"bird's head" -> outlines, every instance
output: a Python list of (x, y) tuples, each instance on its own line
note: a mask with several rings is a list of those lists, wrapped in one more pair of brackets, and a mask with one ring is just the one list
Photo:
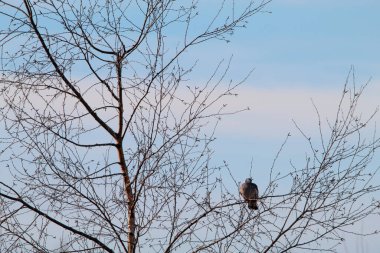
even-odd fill
[(252, 178), (247, 178), (245, 181), (245, 183), (252, 183)]

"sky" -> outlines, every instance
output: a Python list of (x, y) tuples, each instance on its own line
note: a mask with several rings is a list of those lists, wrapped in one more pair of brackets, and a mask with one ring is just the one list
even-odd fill
[[(315, 113), (311, 100), (315, 102), (319, 109), (328, 116), (332, 116), (347, 77), (351, 68), (355, 68), (355, 83), (359, 86), (370, 81), (363, 98), (363, 113), (373, 112), (379, 104), (377, 96), (380, 86), (380, 30), (379, 1), (323, 1), (281, 0), (270, 3), (265, 9), (271, 13), (258, 14), (252, 18), (246, 30), (237, 32), (227, 47), (221, 43), (216, 46), (224, 49), (221, 59), (233, 54), (232, 73), (245, 73), (254, 68), (253, 72), (245, 84), (240, 87), (240, 97), (229, 104), (234, 108), (244, 108), (248, 105), (252, 110), (225, 119), (220, 132), (226, 139), (244, 139), (253, 143), (270, 141), (279, 145), (287, 133), (294, 130), (292, 119), (309, 128), (315, 127)], [(217, 55), (220, 50), (210, 51), (206, 46), (204, 50)], [(211, 64), (206, 59), (205, 64)]]
[[(213, 70), (207, 66), (213, 66), (219, 61), (233, 56), (230, 72), (231, 78), (238, 79), (254, 69), (247, 81), (238, 89), (239, 97), (228, 101), (229, 107), (236, 110), (250, 106), (251, 110), (223, 118), (216, 133), (215, 153), (214, 162), (226, 160), (238, 179), (242, 181), (249, 175), (252, 166), (252, 176), (260, 187), (260, 177), (265, 177), (277, 152), (289, 132), (291, 136), (279, 163), (286, 170), (289, 166), (289, 160), (296, 160), (305, 155), (305, 143), (295, 128), (292, 120), (296, 121), (308, 133), (313, 137), (318, 131), (316, 117), (311, 100), (313, 100), (323, 116), (329, 118), (333, 116), (344, 83), (351, 68), (355, 69), (356, 83), (360, 85), (370, 81), (360, 108), (366, 116), (379, 106), (380, 82), (380, 0), (374, 0), (274, 0), (260, 13), (251, 18), (247, 28), (236, 31), (229, 43), (215, 41), (195, 49), (192, 54), (193, 59), (200, 59), (197, 70), (197, 79), (207, 78)], [(343, 245), (340, 252), (375, 253), (380, 246), (380, 236), (368, 238), (355, 238)], [(376, 223), (376, 219), (372, 218), (358, 225), (358, 229)], [(380, 117), (376, 116), (379, 123)]]
[(252, 81), (253, 85), (261, 87), (286, 87), (308, 86), (331, 87), (332, 83), (341, 82), (351, 65), (355, 65), (359, 74), (364, 78), (375, 77), (379, 70), (379, 63), (380, 51), (378, 46), (380, 42), (380, 32), (378, 28), (380, 23), (378, 12), (380, 3), (373, 1), (293, 1), (283, 0), (281, 1), (274, 1), (266, 8), (271, 14), (256, 15), (250, 23), (248, 31), (237, 32), (236, 36), (233, 40), (233, 44), (236, 44), (234, 55), (241, 55), (238, 62), (246, 65), (254, 64), (257, 70)]
[[(259, 179), (264, 176), (270, 167), (277, 151), (288, 133), (292, 135), (288, 142), (280, 164), (285, 169), (289, 167), (289, 160), (296, 160), (304, 156), (306, 147), (292, 120), (296, 121), (303, 129), (313, 137), (318, 131), (315, 111), (312, 104), (312, 99), (320, 111), (322, 118), (332, 118), (350, 68), (354, 68), (356, 86), (369, 82), (360, 109), (365, 116), (374, 111), (380, 104), (378, 97), (380, 93), (380, 1), (367, 0), (363, 1), (339, 0), (334, 1), (320, 0), (278, 0), (269, 4), (264, 12), (254, 16), (245, 30), (237, 31), (227, 48), (220, 42), (217, 52), (224, 51), (224, 56), (233, 55), (232, 73), (241, 73), (254, 67), (254, 72), (241, 88), (239, 98), (229, 104), (234, 108), (251, 107), (250, 111), (224, 118), (217, 132), (216, 157), (228, 161), (230, 168), (236, 168), (236, 174), (242, 181), (252, 168), (252, 175), (261, 186)], [(376, 252), (380, 246), (380, 236), (375, 237), (361, 238), (354, 237), (344, 243), (338, 252)], [(358, 229), (380, 225), (375, 217), (358, 224)], [(375, 121), (380, 122), (378, 114)]]

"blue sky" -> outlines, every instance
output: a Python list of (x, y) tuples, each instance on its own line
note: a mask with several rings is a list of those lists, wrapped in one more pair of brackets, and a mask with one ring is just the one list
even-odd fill
[[(292, 130), (291, 118), (311, 129), (315, 126), (315, 115), (311, 102), (312, 98), (326, 116), (333, 116), (331, 109), (336, 105), (344, 83), (351, 66), (355, 66), (356, 84), (360, 85), (372, 78), (364, 98), (362, 108), (364, 112), (372, 112), (380, 103), (377, 95), (380, 90), (380, 16), (378, 12), (380, 8), (380, 1), (324, 1), (281, 0), (270, 3), (266, 9), (269, 13), (258, 14), (252, 18), (247, 29), (238, 31), (227, 46), (223, 42), (217, 43), (217, 50), (206, 49), (212, 56), (203, 61), (210, 65), (210, 59), (226, 58), (233, 53), (232, 76), (240, 77), (250, 69), (255, 68), (254, 72), (248, 80), (241, 88), (241, 96), (230, 104), (235, 108), (252, 107), (251, 111), (225, 119), (227, 127), (223, 127), (221, 133), (226, 133), (227, 139), (234, 138), (228, 130), (237, 127), (241, 129), (240, 133), (247, 143), (247, 134), (257, 141), (280, 143), (283, 135)], [(216, 47), (214, 42), (211, 47)]]
[[(364, 113), (372, 112), (379, 104), (380, 84), (380, 0), (350, 0), (275, 0), (267, 6), (266, 11), (251, 18), (247, 29), (238, 30), (229, 44), (215, 41), (197, 48), (191, 54), (191, 58), (200, 60), (196, 78), (206, 79), (213, 70), (210, 66), (222, 59), (233, 55), (231, 70), (231, 77), (236, 78), (243, 77), (251, 68), (255, 69), (249, 79), (239, 90), (241, 94), (239, 98), (228, 101), (231, 107), (237, 109), (249, 106), (253, 110), (224, 118), (216, 134), (217, 140), (215, 147), (215, 163), (226, 160), (237, 179), (244, 180), (250, 170), (251, 160), (253, 165), (253, 177), (265, 179), (256, 183), (263, 188), (267, 180), (266, 175), (276, 153), (288, 132), (292, 133), (288, 145), (279, 162), (279, 166), (286, 170), (289, 165), (289, 160), (303, 158), (305, 153), (305, 144), (295, 129), (291, 119), (295, 120), (311, 135), (315, 135), (317, 131), (316, 119), (310, 99), (313, 98), (323, 115), (331, 118), (342, 88), (350, 67), (354, 66), (358, 85), (372, 78), (370, 86), (363, 102), (362, 109)], [(373, 253), (380, 247), (380, 238), (372, 237), (363, 239), (354, 238), (351, 242), (344, 245), (340, 252), (360, 252), (357, 248), (360, 242), (366, 242), (364, 252)], [(365, 226), (371, 223), (376, 224), (376, 219), (370, 219), (358, 225)]]
[[(223, 119), (217, 135), (216, 159), (226, 159), (238, 178), (242, 181), (249, 171), (253, 160), (253, 176), (262, 179), (259, 183), (266, 184), (266, 175), (276, 153), (288, 132), (293, 133), (278, 166), (285, 170), (289, 167), (289, 160), (301, 160), (305, 157), (306, 148), (305, 144), (292, 123), (292, 119), (296, 120), (310, 136), (316, 135), (318, 131), (316, 117), (311, 101), (312, 98), (320, 110), (322, 116), (330, 118), (333, 116), (343, 85), (351, 66), (354, 66), (357, 86), (371, 80), (370, 85), (364, 95), (360, 110), (367, 115), (379, 105), (380, 81), (380, 1), (322, 0), (278, 0), (269, 4), (266, 9), (269, 13), (258, 14), (252, 18), (247, 29), (238, 31), (228, 45), (218, 43), (212, 45), (215, 50), (210, 52), (210, 48), (206, 47), (203, 52), (209, 52), (214, 55), (209, 57), (205, 64), (210, 64), (212, 59), (225, 58), (233, 54), (232, 76), (238, 76), (252, 68), (256, 69), (240, 90), (241, 96), (229, 104), (234, 108), (250, 106), (253, 110)], [(380, 246), (379, 237), (369, 237), (367, 238), (350, 238), (338, 252), (376, 252)], [(379, 218), (371, 218), (358, 225), (357, 229), (380, 226), (376, 220)]]
[[(363, 84), (371, 78), (370, 84), (365, 95), (363, 107), (364, 111), (375, 109), (379, 105), (376, 92), (379, 88), (380, 68), (380, 1), (323, 1), (282, 0), (272, 2), (265, 10), (272, 12), (259, 14), (252, 18), (247, 29), (238, 31), (227, 46), (221, 42), (217, 46), (217, 50), (207, 51), (214, 56), (208, 58), (204, 64), (208, 64), (213, 59), (226, 58), (233, 53), (232, 76), (240, 76), (252, 68), (256, 68), (248, 80), (241, 88), (242, 97), (231, 103), (236, 107), (249, 105), (253, 110), (243, 116), (233, 116), (234, 125), (243, 125), (246, 129), (248, 124), (238, 122), (244, 118), (249, 122), (272, 119), (280, 117), (284, 119), (299, 118), (306, 121), (315, 117), (310, 99), (314, 99), (317, 105), (331, 115), (331, 110), (337, 101), (350, 68), (354, 65), (357, 85)], [(283, 136), (290, 129), (283, 129), (287, 123), (274, 127), (275, 121), (270, 121), (271, 126), (264, 126), (259, 128), (260, 134), (252, 132), (253, 137), (263, 136), (267, 140), (268, 134), (260, 131), (268, 127), (272, 131), (278, 130)], [(303, 122), (312, 128), (312, 122)], [(255, 121), (254, 116), (263, 117)], [(277, 139), (278, 135), (269, 134)], [(222, 49), (224, 54), (219, 55)], [(247, 134), (248, 129), (242, 133)]]
[(306, 86), (318, 86), (329, 87), (334, 82), (341, 82), (351, 65), (355, 65), (359, 75), (367, 78), (371, 76), (375, 77), (379, 74), (380, 42), (380, 20), (379, 15), (380, 1), (353, 1), (349, 0), (325, 1), (280, 0), (271, 2), (265, 10), (272, 12), (255, 15), (251, 20), (247, 29), (237, 31), (230, 44), (228, 49), (221, 43), (220, 48), (233, 54), (236, 69), (242, 66), (256, 67), (256, 71), (251, 80), (250, 85), (260, 87)]

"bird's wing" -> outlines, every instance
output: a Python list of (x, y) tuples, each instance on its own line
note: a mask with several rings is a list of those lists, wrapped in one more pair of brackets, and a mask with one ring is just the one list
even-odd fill
[(246, 192), (246, 194), (248, 198), (248, 199), (252, 200), (256, 200), (258, 197), (258, 188), (256, 184), (251, 183), (248, 188)]
[(258, 199), (259, 195), (259, 191), (257, 186), (258, 185), (254, 184), (254, 198), (257, 199)]

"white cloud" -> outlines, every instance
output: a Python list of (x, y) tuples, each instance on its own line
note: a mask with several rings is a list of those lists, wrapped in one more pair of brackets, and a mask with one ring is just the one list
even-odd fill
[[(313, 100), (319, 111), (323, 121), (334, 119), (341, 94), (343, 89), (305, 87), (299, 88), (295, 87), (287, 88), (275, 88), (261, 89), (249, 87), (245, 87), (240, 90), (240, 94), (237, 99), (230, 99), (229, 106), (233, 109), (244, 108), (248, 105), (252, 110), (235, 115), (225, 117), (219, 129), (219, 134), (226, 135), (230, 134), (251, 137), (283, 137), (287, 132), (296, 130), (292, 121), (293, 118), (305, 131), (314, 132), (318, 130), (318, 117), (312, 103)], [(377, 95), (380, 91), (380, 86), (373, 82), (365, 91), (358, 106), (358, 113), (363, 113), (363, 117), (370, 115), (376, 108), (379, 104)], [(380, 118), (379, 115), (377, 115), (377, 122)]]

